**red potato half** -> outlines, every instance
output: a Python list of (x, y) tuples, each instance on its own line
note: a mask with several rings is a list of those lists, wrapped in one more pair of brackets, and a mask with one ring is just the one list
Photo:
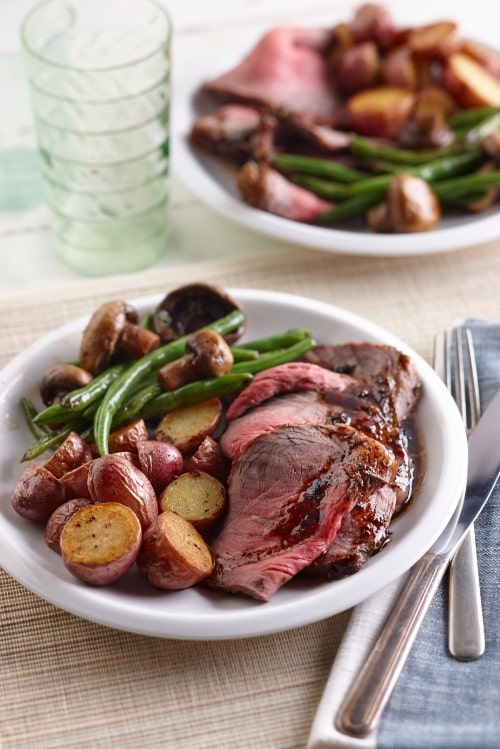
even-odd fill
[(413, 53), (427, 57), (436, 60), (441, 60), (446, 58), (461, 47), (461, 37), (456, 23), (452, 21), (441, 21), (428, 25), (414, 28), (410, 33), (407, 41), (409, 46)]
[(125, 505), (136, 514), (143, 529), (147, 528), (158, 515), (158, 503), (154, 489), (146, 475), (129, 460), (121, 455), (109, 454), (96, 459), (92, 462), (89, 470), (88, 485), (91, 496), (94, 502), (98, 503), (117, 502)]
[(64, 489), (64, 494), (66, 499), (81, 498), (90, 498), (91, 496), (88, 487), (88, 475), (92, 460), (66, 473), (60, 479)]
[(184, 455), (191, 453), (198, 447), (207, 435), (212, 435), (219, 424), (222, 416), (222, 404), (218, 398), (212, 398), (203, 402), (182, 407), (168, 413), (162, 418), (156, 430), (156, 440), (173, 443), (180, 451)]
[(170, 443), (156, 440), (144, 440), (137, 443), (138, 456), (141, 469), (148, 478), (157, 493), (161, 491), (182, 472), (184, 463), (182, 454), (176, 446)]
[(46, 522), (54, 511), (65, 501), (64, 489), (60, 480), (44, 467), (34, 463), (27, 465), (13, 490), (11, 497), (11, 504), (13, 508), (20, 516), (35, 522)]
[(160, 497), (160, 507), (162, 511), (171, 510), (190, 522), (202, 535), (211, 530), (222, 515), (225, 508), (227, 495), (225, 486), (213, 476), (202, 471), (196, 470), (181, 474), (165, 488)]
[(68, 521), (63, 528), (60, 539), (60, 546), (63, 563), (70, 573), (83, 582), (96, 586), (104, 586), (113, 583), (125, 574), (135, 562), (140, 548), (142, 537), (141, 525), (135, 513), (121, 503), (110, 502), (99, 504), (91, 504), (77, 511)]
[(137, 560), (138, 569), (151, 585), (163, 590), (179, 590), (193, 586), (212, 573), (214, 563), (210, 548), (192, 524), (174, 512), (166, 511), (161, 513), (155, 521), (144, 533), (141, 547)]
[(415, 98), (413, 93), (401, 87), (391, 86), (379, 86), (356, 94), (348, 100), (347, 107), (348, 115), (352, 128), (360, 134), (379, 137), (396, 137), (410, 113), (414, 104)]
[(53, 512), (46, 524), (44, 537), (47, 544), (51, 549), (57, 553), (61, 554), (60, 543), (60, 538), (64, 527), (71, 517), (79, 510), (91, 504), (92, 500), (88, 498), (73, 498), (64, 503)]
[(90, 446), (80, 435), (72, 431), (43, 466), (59, 479), (66, 473), (76, 468), (92, 459), (92, 452)]
[(500, 106), (500, 82), (489, 72), (473, 59), (462, 53), (457, 53), (450, 56), (443, 69), (443, 86), (460, 105), (465, 108)]

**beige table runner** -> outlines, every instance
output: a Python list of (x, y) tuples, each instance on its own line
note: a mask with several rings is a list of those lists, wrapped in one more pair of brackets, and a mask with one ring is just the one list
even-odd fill
[[(157, 639), (112, 630), (63, 612), (36, 597), (0, 570), (0, 749), (90, 749), (167, 747), (171, 749), (303, 749), (333, 659), (349, 617), (349, 612), (293, 631), (253, 639), (205, 643)], [(405, 259), (353, 258), (291, 248), (283, 253), (222, 260), (80, 283), (54, 291), (0, 297), (0, 365), (48, 330), (76, 316), (91, 312), (99, 302), (112, 298), (132, 298), (165, 291), (188, 281), (203, 280), (235, 287), (262, 288), (301, 294), (338, 305), (368, 318), (396, 334), (429, 360), (434, 335), (458, 316), (500, 317), (500, 241), (457, 253)]]

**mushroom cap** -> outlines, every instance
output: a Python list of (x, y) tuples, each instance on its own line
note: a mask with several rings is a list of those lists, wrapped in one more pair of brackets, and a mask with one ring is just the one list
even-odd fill
[(61, 396), (77, 388), (83, 387), (93, 379), (91, 372), (86, 369), (76, 365), (68, 363), (60, 363), (51, 367), (45, 372), (40, 385), (40, 393), (43, 403), (48, 406), (58, 401)]
[(121, 334), (126, 322), (130, 307), (121, 301), (111, 301), (103, 304), (94, 312), (83, 332), (80, 348), (79, 359), (81, 366), (94, 374), (101, 372), (109, 366)]
[(401, 173), (397, 175), (392, 179), (387, 191), (387, 200), (389, 216), (393, 229), (397, 232), (419, 232), (432, 230), (441, 218), (441, 211), (438, 198), (426, 181), (413, 175)]
[[(242, 307), (223, 289), (215, 285), (200, 283), (193, 283), (178, 288), (167, 294), (159, 305), (153, 316), (153, 327), (165, 342), (193, 332)], [(228, 342), (233, 343), (241, 337), (245, 329), (245, 323), (237, 330), (225, 337)]]
[(202, 329), (191, 336), (186, 343), (186, 352), (195, 356), (195, 366), (207, 377), (215, 377), (230, 373), (234, 360), (232, 352), (228, 344), (224, 338), (216, 332), (210, 329)]

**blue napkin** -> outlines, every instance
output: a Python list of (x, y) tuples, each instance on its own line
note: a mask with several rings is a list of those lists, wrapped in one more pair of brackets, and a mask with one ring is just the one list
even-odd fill
[[(447, 617), (448, 611), (446, 583), (442, 585), (426, 617), (382, 719), (377, 738), (376, 749), (499, 749), (500, 745), (500, 487), (498, 487), (475, 525), (485, 625), (486, 652), (479, 660), (465, 662), (457, 661), (449, 655), (447, 644)], [(469, 319), (464, 322), (471, 328), (477, 358), (481, 395), (481, 404), (484, 409), (500, 386), (500, 324), (477, 319)]]

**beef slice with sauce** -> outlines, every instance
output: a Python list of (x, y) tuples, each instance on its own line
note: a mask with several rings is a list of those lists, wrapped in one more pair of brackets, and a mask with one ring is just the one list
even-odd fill
[(278, 589), (323, 554), (333, 541), (344, 517), (354, 506), (393, 481), (398, 469), (397, 461), (381, 443), (343, 423), (330, 426), (305, 425), (280, 427), (253, 440), (234, 462), (229, 477), (229, 509), (224, 525), (211, 544), (215, 559), (214, 573), (205, 581), (210, 587), (227, 592), (243, 593), (261, 601), (268, 601)]

